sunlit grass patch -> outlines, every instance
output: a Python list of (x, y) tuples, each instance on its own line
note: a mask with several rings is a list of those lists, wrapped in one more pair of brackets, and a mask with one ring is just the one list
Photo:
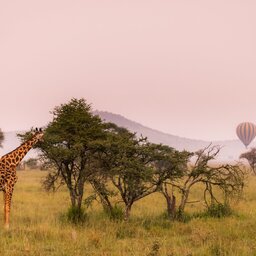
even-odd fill
[[(189, 217), (188, 221), (183, 222), (177, 221), (170, 221), (165, 215), (165, 201), (159, 193), (154, 194), (134, 204), (130, 221), (124, 221), (118, 218), (109, 218), (100, 205), (95, 202), (92, 207), (85, 210), (88, 217), (83, 225), (75, 225), (69, 222), (61, 221), (60, 216), (67, 213), (70, 206), (68, 191), (64, 188), (54, 194), (43, 192), (40, 181), (46, 173), (38, 171), (18, 171), (19, 179), (15, 187), (11, 215), (11, 224), (9, 232), (0, 227), (0, 256), (41, 255), (53, 256), (66, 255), (125, 256), (136, 255), (140, 256), (155, 255), (159, 256), (210, 255), (230, 255), (234, 256), (255, 255), (256, 249), (256, 195), (255, 191), (256, 183), (256, 178), (252, 177), (245, 191), (244, 200), (232, 206), (235, 213), (229, 216), (217, 218), (209, 216), (196, 216), (196, 213), (201, 212), (205, 209), (200, 203), (189, 204), (186, 213)], [(200, 199), (200, 189), (198, 188), (192, 193), (192, 201)], [(0, 220), (3, 224), (3, 210), (0, 214)]]

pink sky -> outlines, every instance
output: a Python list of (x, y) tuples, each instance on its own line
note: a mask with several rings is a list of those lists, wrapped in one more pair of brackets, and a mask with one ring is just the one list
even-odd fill
[(1, 92), (0, 111), (1, 121), (0, 126), (4, 131), (26, 129), (35, 126), (46, 125), (51, 119), (49, 112), (55, 106), (68, 101), (72, 97), (84, 97), (96, 109), (117, 113), (148, 126), (172, 134), (192, 138), (212, 140), (236, 138), (235, 131), (236, 125), (244, 120), (256, 123), (256, 71), (256, 1), (216, 0), (212, 1), (182, 0), (143, 0), (98, 0), (83, 1), (51, 0), (38, 1), (32, 0), (0, 1), (0, 78)]

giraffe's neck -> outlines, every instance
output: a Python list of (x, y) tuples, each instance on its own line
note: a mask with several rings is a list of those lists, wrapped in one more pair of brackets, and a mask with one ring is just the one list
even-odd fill
[(36, 137), (31, 139), (25, 142), (18, 147), (16, 149), (5, 155), (0, 158), (0, 161), (4, 163), (6, 167), (10, 167), (15, 168), (21, 161), (24, 157), (37, 141)]

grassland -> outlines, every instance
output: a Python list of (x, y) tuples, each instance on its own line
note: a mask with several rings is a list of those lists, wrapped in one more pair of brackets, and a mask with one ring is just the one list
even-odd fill
[[(171, 222), (162, 217), (165, 205), (162, 197), (157, 194), (151, 196), (134, 205), (130, 222), (111, 221), (103, 214), (100, 205), (95, 204), (88, 212), (88, 221), (82, 226), (77, 226), (63, 222), (61, 216), (69, 208), (69, 197), (67, 191), (64, 189), (54, 194), (43, 192), (40, 182), (46, 172), (34, 171), (19, 171), (19, 179), (15, 188), (11, 216), (11, 226), (9, 231), (0, 228), (0, 255), (14, 256), (19, 255), (68, 255), (126, 256), (130, 255), (143, 256), (154, 256), (161, 255), (170, 256), (179, 255), (183, 256), (194, 255), (256, 255), (256, 177), (251, 177), (245, 192), (244, 198), (239, 204), (235, 205), (236, 215), (220, 219), (212, 218), (195, 218), (185, 223)], [(200, 205), (190, 204), (187, 212), (201, 211)], [(3, 214), (0, 214), (0, 223), (3, 222)]]

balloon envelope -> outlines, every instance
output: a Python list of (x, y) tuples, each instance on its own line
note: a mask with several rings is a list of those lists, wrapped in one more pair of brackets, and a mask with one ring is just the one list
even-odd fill
[(243, 143), (246, 147), (248, 146), (255, 137), (256, 135), (256, 127), (253, 123), (247, 122), (243, 122), (245, 123), (241, 123), (237, 126), (236, 131), (238, 137)]

